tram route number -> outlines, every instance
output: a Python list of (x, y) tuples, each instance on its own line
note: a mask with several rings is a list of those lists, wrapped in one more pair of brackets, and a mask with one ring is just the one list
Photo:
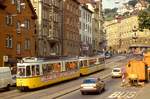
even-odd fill
[(132, 91), (133, 92), (128, 92), (130, 91), (126, 92), (117, 91), (113, 93), (109, 96), (107, 97), (109, 98), (113, 98), (122, 97), (128, 99), (132, 99), (136, 94), (136, 92)]

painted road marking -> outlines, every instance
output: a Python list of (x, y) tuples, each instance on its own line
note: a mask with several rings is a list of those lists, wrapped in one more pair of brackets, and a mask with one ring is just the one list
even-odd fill
[(108, 98), (112, 98), (123, 97), (127, 99), (132, 99), (136, 94), (136, 92), (134, 91), (117, 91), (108, 96)]

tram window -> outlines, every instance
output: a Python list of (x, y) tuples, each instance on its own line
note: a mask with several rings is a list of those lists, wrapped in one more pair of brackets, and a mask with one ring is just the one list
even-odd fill
[(74, 69), (78, 69), (78, 63), (76, 62), (74, 62)]
[(43, 74), (47, 74), (47, 69), (45, 64), (42, 65)]
[(21, 76), (25, 76), (25, 68), (19, 68), (18, 71), (18, 75)]
[(48, 74), (50, 71), (51, 73), (53, 69), (53, 65), (51, 64), (47, 64), (47, 70)]
[(94, 66), (96, 61), (93, 59), (91, 60), (89, 60), (89, 66)]
[(54, 68), (54, 72), (60, 72), (61, 71), (61, 67), (60, 63), (55, 63), (53, 64)]
[(68, 71), (77, 69), (77, 62), (69, 62), (65, 63), (66, 70)]
[(32, 65), (32, 76), (33, 76), (37, 75), (35, 73), (35, 65)]
[(103, 64), (104, 63), (104, 59), (103, 58), (99, 58), (100, 65), (101, 64)]
[(47, 74), (51, 72), (52, 72), (53, 68), (52, 64), (43, 64), (42, 66), (43, 74)]
[(83, 67), (83, 61), (80, 61), (80, 67)]
[(65, 63), (66, 71), (70, 70), (69, 69), (69, 67), (70, 67), (68, 62)]
[(84, 64), (82, 65), (87, 66), (87, 60), (84, 60)]
[(39, 65), (36, 65), (36, 75), (40, 75), (40, 70)]
[(26, 69), (26, 76), (30, 76), (31, 75), (30, 66), (27, 66)]

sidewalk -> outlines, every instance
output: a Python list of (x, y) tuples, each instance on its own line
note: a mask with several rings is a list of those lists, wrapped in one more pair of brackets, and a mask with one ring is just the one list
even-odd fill
[(150, 99), (150, 82), (144, 86), (140, 91), (140, 93), (139, 91), (134, 99)]

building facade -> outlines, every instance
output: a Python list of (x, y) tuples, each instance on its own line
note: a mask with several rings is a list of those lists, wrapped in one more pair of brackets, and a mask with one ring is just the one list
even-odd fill
[(141, 32), (141, 31), (138, 30), (138, 16), (134, 15), (136, 16), (130, 16), (129, 18), (123, 19), (119, 22), (115, 21), (116, 20), (110, 21), (105, 23), (105, 27), (107, 36), (107, 48), (110, 49), (110, 47), (113, 51), (114, 50), (118, 52), (130, 52), (129, 47), (135, 45), (135, 46), (138, 45), (145, 45), (149, 46), (150, 44), (150, 36), (149, 32), (150, 32), (149, 30), (145, 30)]
[(18, 59), (25, 57), (35, 56), (36, 46), (35, 47), (36, 37), (35, 35), (36, 31), (35, 24), (35, 20), (37, 17), (32, 5), (30, 1), (31, 0), (23, 0), (25, 1), (19, 0), (1, 0), (0, 3), (0, 24), (1, 22), (0, 29), (0, 38), (1, 36), (0, 43), (0, 66), (11, 66), (16, 65)]
[(99, 29), (100, 35), (100, 39), (99, 44), (101, 52), (102, 51), (106, 49), (106, 34), (104, 30), (104, 18), (102, 8), (103, 7), (102, 4), (102, 0), (99, 0), (98, 4), (99, 8)]
[(93, 47), (93, 53), (95, 53), (95, 54), (99, 51), (101, 50), (100, 42), (102, 42), (104, 36), (102, 32), (102, 29), (99, 25), (101, 24), (99, 23), (103, 21), (101, 20), (100, 22), (99, 16), (100, 16), (99, 11), (100, 13), (99, 8), (99, 2), (97, 2), (93, 7), (92, 22), (92, 26), (93, 40), (93, 45), (92, 43)]
[(31, 0), (34, 7), (36, 11), (38, 17), (37, 24), (37, 37), (38, 35), (37, 46), (38, 50), (37, 55), (40, 56), (44, 56), (57, 55), (61, 55), (61, 45), (62, 47), (61, 38), (61, 26), (62, 10), (62, 0)]
[(92, 31), (92, 13), (93, 13), (92, 11), (88, 9), (88, 5), (81, 5), (80, 8), (81, 15), (80, 18), (80, 33), (81, 43), (80, 52), (81, 56), (85, 56), (83, 55), (90, 56), (88, 55), (92, 54), (92, 46), (93, 42), (91, 41), (93, 41), (93, 37), (91, 36), (93, 36)]
[(104, 28), (103, 23), (104, 25), (104, 19), (102, 9), (102, 0), (79, 0), (81, 4), (85, 4), (88, 5), (88, 9), (89, 9), (93, 12), (92, 15), (92, 40), (93, 38), (92, 43), (92, 49), (93, 55), (95, 52), (95, 55), (98, 51), (102, 51), (105, 50), (106, 46), (106, 33), (104, 32)]
[(63, 42), (62, 50), (63, 48), (62, 52), (64, 56), (79, 56), (80, 52), (80, 42), (79, 27), (79, 22), (80, 12), (79, 8), (80, 4), (77, 0), (63, 0), (63, 39), (62, 44)]

